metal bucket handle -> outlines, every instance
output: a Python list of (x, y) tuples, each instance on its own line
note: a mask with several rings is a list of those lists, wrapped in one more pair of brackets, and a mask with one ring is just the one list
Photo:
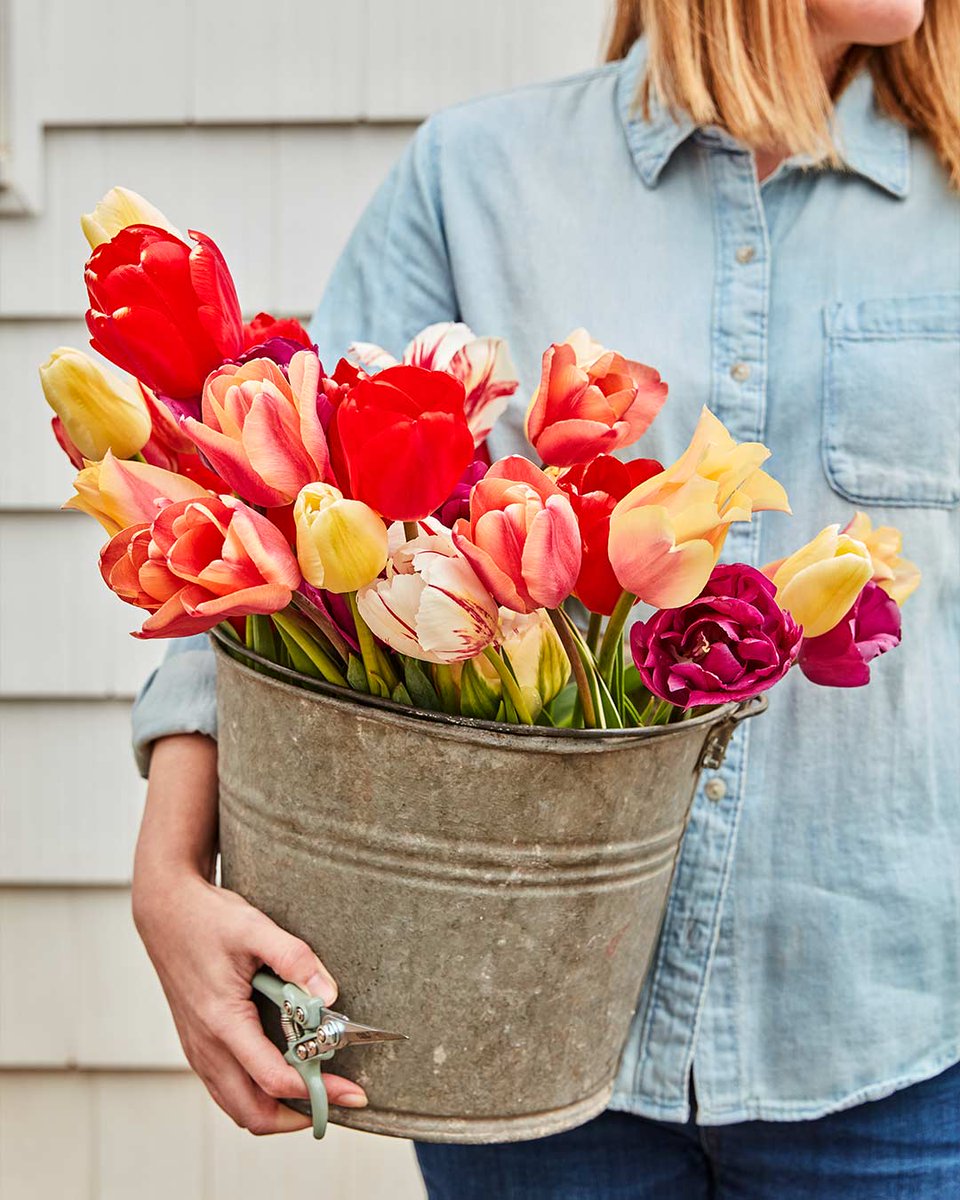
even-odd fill
[(766, 694), (760, 694), (743, 703), (723, 722), (714, 729), (706, 740), (699, 764), (699, 770), (718, 770), (722, 767), (729, 744), (736, 729), (741, 722), (758, 716), (768, 709), (768, 698)]

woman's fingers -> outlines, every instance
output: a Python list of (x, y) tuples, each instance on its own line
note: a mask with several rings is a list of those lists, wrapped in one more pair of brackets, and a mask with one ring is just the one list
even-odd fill
[(254, 921), (246, 947), (252, 953), (257, 956), (283, 979), (296, 984), (311, 995), (320, 997), (327, 1006), (334, 1004), (338, 991), (337, 984), (307, 943), (287, 933), (265, 916), (258, 914), (261, 919)]
[(311, 1118), (282, 1104), (278, 1100), (267, 1095), (256, 1085), (230, 1053), (224, 1047), (211, 1047), (205, 1055), (203, 1063), (194, 1065), (217, 1104), (241, 1127), (256, 1135), (291, 1132), (311, 1127)]
[(323, 1078), (327, 1093), (329, 1102), (336, 1105), (352, 1108), (361, 1108), (366, 1106), (367, 1102), (366, 1095), (359, 1085), (342, 1077), (324, 1072)]
[(300, 1073), (285, 1060), (280, 1052), (264, 1033), (252, 1003), (229, 1020), (219, 1031), (223, 1043), (240, 1065), (266, 1095), (275, 1099), (294, 1098), (306, 1098), (309, 1094)]

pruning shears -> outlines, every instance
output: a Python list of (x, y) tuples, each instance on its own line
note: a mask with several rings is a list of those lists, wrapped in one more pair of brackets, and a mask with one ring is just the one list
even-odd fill
[(407, 1035), (383, 1030), (357, 1023), (340, 1013), (324, 1007), (322, 999), (310, 995), (294, 984), (283, 980), (268, 970), (259, 970), (253, 978), (252, 987), (279, 1008), (280, 1026), (288, 1044), (283, 1057), (296, 1068), (307, 1086), (313, 1124), (313, 1136), (318, 1139), (324, 1137), (328, 1116), (328, 1101), (323, 1081), (321, 1063), (332, 1058), (336, 1051), (347, 1046), (407, 1039)]

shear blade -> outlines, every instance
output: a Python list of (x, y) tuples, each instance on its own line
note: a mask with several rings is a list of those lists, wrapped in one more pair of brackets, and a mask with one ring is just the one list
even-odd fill
[(382, 1030), (355, 1022), (343, 1015), (331, 1011), (330, 1014), (342, 1025), (341, 1044), (357, 1044), (392, 1041), (397, 1040), (409, 1040), (408, 1035)]

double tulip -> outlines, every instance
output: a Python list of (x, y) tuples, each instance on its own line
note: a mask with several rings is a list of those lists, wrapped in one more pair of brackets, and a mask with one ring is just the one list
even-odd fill
[(75, 463), (79, 458), (99, 462), (110, 450), (119, 459), (129, 458), (140, 452), (150, 437), (152, 426), (151, 416), (140, 388), (134, 383), (121, 379), (101, 366), (86, 352), (68, 347), (59, 347), (39, 369), (42, 388), (47, 402), (57, 415), (55, 429), (59, 440)]
[[(518, 385), (506, 342), (497, 337), (477, 337), (467, 325), (458, 322), (432, 324), (420, 332), (405, 348), (400, 361), (405, 364), (447, 373), (461, 382), (464, 388), (464, 413), (475, 443), (478, 447), (486, 438)], [(368, 343), (352, 343), (350, 353), (365, 369), (378, 371), (397, 365), (397, 360), (380, 346)]]
[(292, 357), (286, 374), (269, 358), (256, 358), (244, 364), (222, 366), (211, 374), (203, 388), (201, 420), (186, 416), (181, 425), (221, 477), (249, 503), (269, 507), (290, 504), (307, 483), (323, 480), (328, 473), (329, 455), (318, 402), (321, 369), (315, 352), (303, 349)]
[(877, 583), (868, 580), (849, 611), (829, 632), (813, 637), (804, 637), (800, 650), (799, 665), (804, 675), (816, 684), (835, 687), (854, 687), (867, 685), (870, 679), (870, 661), (898, 645), (901, 639), (901, 617), (898, 603)]
[(519, 613), (528, 613), (538, 608), (556, 608), (574, 589), (581, 567), (581, 537), (569, 497), (543, 472), (524, 457), (514, 456), (495, 462), (471, 492), (469, 520), (459, 519), (452, 533), (455, 544), (500, 605)]
[(297, 498), (293, 512), (296, 529), (297, 556), (303, 576), (312, 586), (337, 594), (354, 592), (373, 581), (384, 567), (388, 554), (387, 529), (382, 519), (363, 502), (344, 498), (342, 493), (333, 485), (318, 483), (305, 486)]
[(175, 637), (201, 633), (231, 617), (273, 613), (286, 608), (301, 578), (297, 562), (282, 535), (269, 520), (231, 496), (209, 496), (170, 503), (152, 521), (121, 530), (102, 550), (100, 567), (105, 582), (123, 601), (152, 613), (136, 636), (142, 638)]
[(595, 343), (585, 329), (576, 330), (564, 342), (551, 345), (543, 356), (541, 380), (527, 413), (527, 437), (546, 464), (563, 467), (591, 460), (600, 453), (610, 453), (633, 443), (643, 435), (661, 408), (667, 396), (667, 386), (653, 368), (628, 359)]
[(119, 460), (109, 451), (101, 462), (89, 464), (79, 472), (74, 482), (76, 493), (62, 507), (85, 512), (95, 518), (111, 536), (130, 526), (152, 521), (163, 506), (169, 502), (206, 498), (210, 493), (200, 483), (176, 473), (147, 463)]
[(175, 234), (147, 223), (123, 227), (109, 240), (98, 245), (87, 262), (85, 276), (90, 306), (86, 318), (93, 348), (172, 403), (175, 409), (196, 414), (206, 375), (225, 361), (236, 358), (243, 349), (243, 328), (238, 300), (230, 273), (218, 248), (205, 234), (192, 232), (192, 247)]
[(750, 520), (754, 511), (767, 510), (791, 511), (783, 487), (760, 468), (771, 452), (759, 443), (736, 443), (721, 422), (704, 408), (693, 438), (683, 455), (671, 466), (640, 484), (618, 502), (610, 518), (609, 557), (614, 573), (624, 589), (656, 608), (678, 608), (699, 595), (717, 562), (730, 525), (736, 521)]

